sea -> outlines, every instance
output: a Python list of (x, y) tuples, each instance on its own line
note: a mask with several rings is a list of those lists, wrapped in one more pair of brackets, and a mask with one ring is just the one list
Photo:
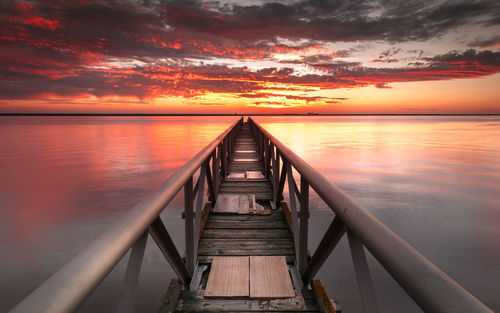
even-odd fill
[[(500, 116), (259, 116), (253, 118), (272, 134), (373, 214), (388, 227), (494, 311), (500, 310)], [(157, 188), (171, 175), (239, 117), (233, 116), (168, 116), (0, 116), (0, 312), (8, 311), (94, 240), (114, 222)], [(343, 237), (318, 274), (331, 297), (339, 303), (343, 312), (362, 312), (362, 307), (347, 240)], [(149, 237), (141, 271), (134, 312), (157, 312), (169, 282), (175, 275), (154, 242)], [(367, 250), (368, 262), (381, 312), (423, 312)], [(126, 266), (127, 254), (81, 307), (78, 312), (110, 312), (115, 311)], [(313, 252), (335, 215), (315, 193), (311, 191), (309, 249)], [(179, 251), (184, 252), (183, 198), (181, 193), (162, 211), (161, 216)]]

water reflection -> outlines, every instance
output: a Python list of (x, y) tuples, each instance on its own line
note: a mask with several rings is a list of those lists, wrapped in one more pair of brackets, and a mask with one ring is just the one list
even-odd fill
[[(497, 263), (500, 258), (499, 230), (500, 212), (500, 148), (495, 143), (500, 142), (499, 118), (319, 117), (257, 117), (263, 126), (333, 182), (338, 185), (397, 233), (494, 310), (499, 311), (500, 269)], [(0, 311), (6, 311), (88, 244), (121, 215), (166, 180), (174, 171), (232, 123), (236, 118), (134, 117), (0, 117), (0, 239), (0, 270), (4, 281), (0, 285)], [(331, 296), (339, 300), (347, 313), (361, 311), (347, 243), (343, 239), (320, 273)], [(173, 274), (161, 254), (149, 239), (137, 300), (137, 312), (155, 312)], [(374, 260), (369, 259), (383, 312), (416, 312), (420, 311)], [(124, 271), (123, 261), (80, 311), (85, 312), (114, 310), (118, 290)], [(312, 192), (311, 251), (315, 247), (334, 216), (331, 212)], [(182, 254), (183, 246), (182, 197), (177, 197), (161, 215)]]
[[(47, 118), (31, 117), (0, 117), (0, 237), (0, 266), (5, 284), (1, 284), (0, 311), (7, 310), (95, 238), (124, 212), (131, 208), (169, 177), (172, 173), (230, 125), (236, 118), (191, 118), (171, 117), (167, 118), (101, 117), (51, 117)], [(171, 219), (180, 223), (179, 201), (174, 201)]]
[[(500, 131), (497, 117), (476, 118), (472, 117), (427, 117), (423, 118), (393, 117), (349, 117), (267, 118), (255, 118), (270, 132), (369, 210), (393, 230), (494, 310), (500, 309), (500, 303), (496, 295), (500, 293), (500, 287), (494, 284), (500, 277), (500, 269), (496, 263), (500, 257), (500, 229), (498, 225), (500, 217), (500, 148), (494, 142), (500, 142)], [(352, 274), (352, 265), (347, 244), (343, 242), (328, 261), (327, 268), (321, 274), (331, 295), (339, 299), (348, 311), (362, 311), (361, 304), (352, 292), (357, 290)], [(378, 264), (372, 260), (371, 265), (383, 311), (396, 312), (403, 307), (405, 312), (419, 311)], [(312, 235), (311, 244), (314, 248), (322, 237), (318, 230), (327, 227), (332, 215), (321, 201), (313, 196), (312, 221), (317, 232)]]

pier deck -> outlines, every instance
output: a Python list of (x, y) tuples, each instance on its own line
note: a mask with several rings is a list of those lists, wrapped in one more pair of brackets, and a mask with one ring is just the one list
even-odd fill
[[(295, 263), (295, 250), (292, 232), (281, 209), (271, 210), (270, 201), (273, 197), (273, 189), (270, 180), (262, 175), (264, 168), (263, 162), (258, 157), (256, 143), (247, 124), (244, 123), (235, 141), (235, 146), (231, 161), (228, 165), (228, 175), (222, 179), (219, 189), (219, 197), (229, 195), (255, 195), (256, 204), (262, 206), (262, 210), (257, 214), (252, 213), (248, 214), (209, 212), (204, 226), (202, 230), (198, 248), (197, 262), (190, 288), (181, 289), (181, 284), (173, 283), (167, 294), (165, 304), (161, 312), (285, 312), (324, 312), (324, 307), (319, 305), (317, 294), (309, 288), (303, 288)], [(251, 256), (283, 256), (286, 261), (286, 274), (293, 284), (292, 297), (274, 298), (265, 296), (255, 299), (251, 296), (219, 297), (207, 297), (206, 292), (207, 282), (212, 270), (212, 262), (215, 257), (249, 257)], [(258, 279), (255, 274), (250, 271), (250, 284)], [(167, 301), (178, 294), (178, 302), (174, 305), (175, 300)], [(214, 275), (225, 275), (223, 272)]]

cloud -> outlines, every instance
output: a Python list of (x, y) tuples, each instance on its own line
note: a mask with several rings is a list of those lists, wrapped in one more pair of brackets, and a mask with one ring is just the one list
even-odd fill
[[(251, 99), (252, 94), (264, 94), (281, 89), (285, 99), (308, 102), (343, 100), (285, 94), (285, 90), (303, 91), (370, 86), (386, 89), (393, 82), (478, 77), (500, 72), (499, 53), (488, 50), (470, 50), (443, 54), (425, 58), (422, 51), (415, 51), (418, 56), (409, 66), (373, 68), (347, 57), (367, 46), (367, 41), (403, 42), (433, 38), (462, 25), (497, 25), (500, 7), (497, 1), (448, 1), (437, 4), (431, 1), (404, 2), (400, 1), (301, 1), (244, 5), (219, 2), (183, 1), (51, 1), (0, 1), (0, 99), (24, 99), (53, 96), (76, 97), (90, 95), (99, 97), (112, 96), (134, 97), (141, 99), (169, 96), (194, 97), (208, 93), (233, 93)], [(393, 64), (400, 60), (401, 48), (394, 47), (384, 51), (372, 62)], [(339, 42), (350, 42), (357, 45), (351, 49), (335, 50), (332, 45)], [(496, 36), (474, 43), (481, 47), (499, 42)], [(266, 61), (254, 67), (243, 66), (236, 61)], [(287, 58), (286, 54), (297, 54), (299, 58)]]

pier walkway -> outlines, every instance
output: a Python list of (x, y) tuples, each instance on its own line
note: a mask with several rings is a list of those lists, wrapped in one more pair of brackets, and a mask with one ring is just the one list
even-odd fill
[[(176, 275), (170, 283), (158, 309), (160, 313), (173, 312), (340, 312), (338, 305), (330, 299), (316, 275), (341, 239), (347, 237), (360, 299), (365, 313), (380, 313), (379, 306), (365, 253), (369, 252), (424, 312), (485, 313), (493, 312), (476, 298), (393, 232), (366, 209), (357, 203), (251, 118), (245, 122), (241, 117), (182, 167), (151, 195), (131, 209), (112, 225), (100, 236), (18, 304), (9, 312), (22, 313), (64, 313), (76, 311), (124, 256), (130, 251), (119, 299), (109, 299), (117, 302), (116, 313), (133, 313), (135, 296), (147, 240), (151, 236)], [(332, 210), (332, 222), (312, 253), (308, 249), (310, 189)], [(180, 253), (159, 215), (180, 191), (184, 197), (184, 254)]]
[[(209, 212), (201, 237), (198, 250), (198, 262), (189, 289), (182, 290), (174, 312), (243, 312), (281, 312), (285, 311), (302, 312), (321, 312), (316, 293), (309, 288), (303, 288), (295, 263), (295, 253), (293, 236), (282, 210), (272, 210), (271, 205), (273, 198), (273, 187), (269, 178), (264, 176), (264, 162), (259, 157), (256, 144), (248, 124), (243, 124), (236, 138), (233, 155), (228, 165), (229, 173), (221, 180), (216, 207)], [(259, 295), (255, 298), (252, 288), (255, 279), (259, 279), (258, 274), (249, 271), (254, 259), (245, 262), (240, 270), (248, 272), (248, 278), (242, 282), (246, 287), (246, 292), (235, 293), (234, 290), (225, 290), (224, 285), (228, 284), (228, 289), (234, 288), (229, 271), (215, 272), (212, 266), (212, 259), (219, 257), (240, 260), (242, 256), (248, 258), (252, 256), (281, 256), (287, 262), (279, 265), (286, 265), (286, 277), (273, 277), (272, 274), (280, 271), (271, 264), (265, 264), (261, 271), (269, 270), (268, 274), (271, 281), (266, 281), (261, 285), (254, 288)], [(266, 290), (269, 284), (289, 279), (292, 294), (277, 297), (272, 295), (274, 290)], [(207, 283), (211, 275), (223, 276), (215, 279), (221, 280), (222, 295), (207, 297)], [(164, 312), (174, 311), (167, 302), (164, 308)], [(292, 288), (291, 277), (295, 277), (295, 284)], [(167, 294), (175, 293), (174, 287)], [(334, 306), (329, 304), (330, 313)], [(242, 206), (249, 206), (242, 210)]]

